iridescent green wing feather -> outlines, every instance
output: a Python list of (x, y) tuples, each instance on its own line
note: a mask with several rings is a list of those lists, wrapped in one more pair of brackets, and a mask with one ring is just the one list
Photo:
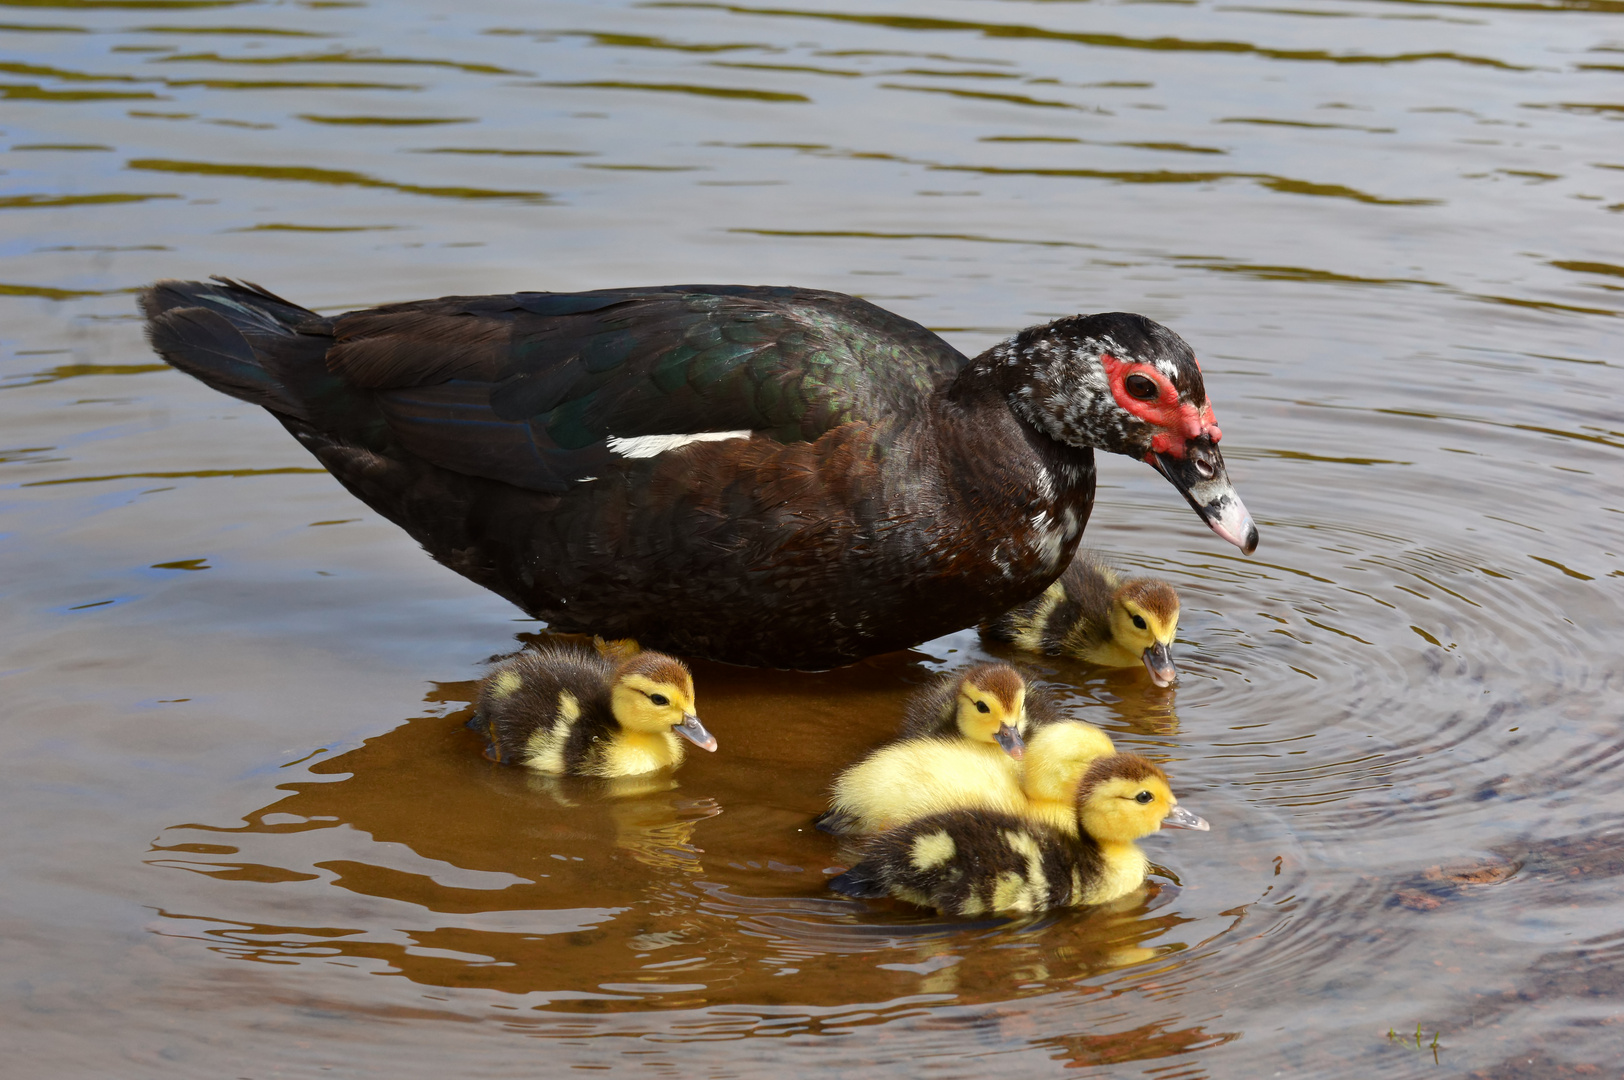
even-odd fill
[(531, 293), (458, 302), (457, 298), (359, 314), (351, 327), (341, 319), (333, 367), (377, 388), (383, 413), (406, 449), (446, 467), (541, 490), (561, 490), (615, 458), (608, 440), (748, 430), (786, 442), (813, 440), (839, 424), (912, 413), (936, 387), (968, 361), (926, 328), (853, 297), (811, 290), (734, 286), (679, 286), (576, 294)]

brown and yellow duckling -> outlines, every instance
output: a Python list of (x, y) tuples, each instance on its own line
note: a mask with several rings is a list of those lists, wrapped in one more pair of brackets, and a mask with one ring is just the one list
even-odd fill
[(470, 725), (488, 738), (487, 756), (502, 763), (523, 765), (547, 774), (610, 778), (643, 774), (679, 765), (684, 757), (683, 739), (711, 752), (718, 744), (696, 716), (692, 675), (681, 661), (656, 651), (611, 657), (580, 647), (553, 647), (522, 652), (492, 668), (481, 683), (478, 710)]
[(984, 788), (990, 776), (1018, 789), (1019, 759), (1025, 754), (1025, 733), (1056, 719), (1046, 695), (1029, 686), (1019, 672), (1005, 663), (990, 663), (943, 676), (917, 693), (908, 703), (899, 739), (879, 748), (838, 776), (833, 785), (830, 810), (816, 820), (818, 829), (837, 834), (872, 833), (923, 815), (964, 805), (960, 793)]
[(1075, 837), (1012, 815), (958, 810), (921, 819), (865, 841), (862, 861), (829, 882), (834, 891), (857, 898), (894, 897), (947, 914), (968, 917), (998, 912), (1019, 913), (1111, 901), (1132, 892), (1144, 882), (1148, 863), (1134, 841), (1164, 826), (1207, 830), (1207, 822), (1178, 806), (1162, 769), (1134, 754), (1117, 754), (1094, 761), (1078, 785), (1073, 808), (1079, 831)]
[(983, 637), (1013, 644), (1028, 651), (1057, 656), (1070, 656), (1103, 666), (1128, 668), (1142, 662), (1157, 686), (1171, 686), (1178, 674), (1170, 653), (1179, 618), (1179, 599), (1170, 583), (1149, 577), (1124, 578), (1087, 551), (1079, 551), (1064, 573), (1039, 596), (981, 626)]

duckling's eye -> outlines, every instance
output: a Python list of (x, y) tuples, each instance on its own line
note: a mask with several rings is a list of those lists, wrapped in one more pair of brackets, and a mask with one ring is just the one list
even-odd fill
[(1159, 396), (1159, 389), (1153, 380), (1141, 374), (1131, 374), (1124, 381), (1124, 387), (1131, 396), (1142, 401), (1153, 400)]
[(990, 707), (983, 701), (977, 701), (975, 704), (978, 711), (983, 714), (991, 713)]
[(1132, 619), (1133, 625), (1137, 628), (1143, 630), (1147, 629), (1147, 624), (1143, 617), (1137, 614), (1133, 614)]
[(1136, 802), (1142, 805), (1152, 803), (1154, 796), (1147, 790), (1143, 790), (1134, 797)]
[(669, 704), (669, 698), (662, 694), (652, 693), (648, 695), (651, 703), (657, 706), (665, 706)]

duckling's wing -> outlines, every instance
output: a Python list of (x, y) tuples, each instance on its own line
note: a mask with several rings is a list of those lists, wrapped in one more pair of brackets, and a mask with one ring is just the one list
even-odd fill
[(693, 436), (763, 434), (782, 442), (811, 441), (840, 424), (909, 414), (968, 360), (926, 328), (854, 297), (814, 290), (737, 286), (674, 286), (571, 294), (537, 293), (435, 300), (356, 312), (333, 321), (335, 341), (326, 358), (328, 369), (351, 386), (373, 390), (388, 428), (405, 449), (443, 467), (536, 490), (561, 492), (620, 458), (652, 456)]

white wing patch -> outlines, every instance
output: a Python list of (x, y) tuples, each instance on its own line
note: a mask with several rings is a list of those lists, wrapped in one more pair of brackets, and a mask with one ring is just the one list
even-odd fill
[(749, 438), (752, 433), (750, 430), (638, 436), (632, 437), (610, 437), (606, 444), (612, 452), (627, 458), (651, 458), (675, 449), (697, 442), (720, 441), (741, 438)]
[(1033, 549), (1042, 558), (1046, 568), (1052, 570), (1058, 566), (1062, 547), (1065, 541), (1070, 538), (1070, 533), (1057, 523), (1053, 522), (1045, 511), (1040, 511), (1029, 520), (1035, 533)]

